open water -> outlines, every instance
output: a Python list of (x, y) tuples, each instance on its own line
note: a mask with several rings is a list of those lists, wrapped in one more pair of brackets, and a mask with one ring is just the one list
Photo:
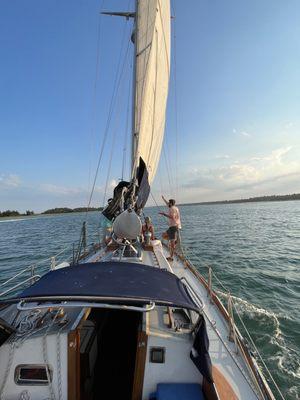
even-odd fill
[[(300, 399), (300, 207), (300, 201), (249, 203), (242, 204), (181, 206), (181, 210), (183, 226), (182, 235), (187, 254), (197, 268), (206, 276), (207, 265), (212, 266), (215, 274), (234, 296), (235, 304), (265, 361), (286, 399), (293, 400)], [(0, 283), (26, 266), (38, 262), (68, 247), (59, 257), (63, 258), (72, 253), (72, 243), (77, 246), (80, 230), (85, 214), (79, 213), (5, 220), (0, 219)], [(95, 241), (100, 229), (100, 214), (95, 212), (88, 214), (88, 229), (90, 241)], [(158, 216), (158, 208), (146, 208), (144, 214), (152, 216), (158, 236), (166, 226), (165, 218)], [(214, 278), (215, 289), (225, 291)], [(47, 268), (46, 263), (41, 263), (40, 268)]]

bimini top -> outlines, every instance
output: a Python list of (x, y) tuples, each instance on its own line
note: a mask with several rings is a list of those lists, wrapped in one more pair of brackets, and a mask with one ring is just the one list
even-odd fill
[(49, 272), (38, 281), (17, 296), (17, 300), (36, 301), (85, 301), (128, 305), (143, 304), (153, 302), (157, 305), (175, 306), (195, 310), (200, 309), (193, 301), (186, 288), (177, 276), (167, 271), (141, 264), (121, 262), (99, 262), (81, 264)]

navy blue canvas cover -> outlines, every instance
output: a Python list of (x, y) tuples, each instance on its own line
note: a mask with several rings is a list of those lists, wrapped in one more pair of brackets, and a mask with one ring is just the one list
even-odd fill
[(212, 374), (212, 364), (211, 359), (209, 353), (209, 340), (206, 327), (206, 323), (204, 317), (200, 316), (198, 323), (198, 327), (197, 327), (194, 341), (193, 346), (195, 355), (191, 350), (190, 356), (192, 360), (205, 379), (206, 378), (209, 383), (213, 383), (214, 382)]
[(144, 304), (152, 301), (159, 305), (175, 306), (195, 310), (199, 310), (191, 298), (182, 282), (173, 273), (153, 267), (141, 264), (124, 262), (98, 262), (81, 264), (49, 272), (43, 276), (40, 280), (22, 292), (17, 299), (48, 300), (49, 299), (53, 301), (55, 298), (75, 301), (80, 300), (122, 304)]

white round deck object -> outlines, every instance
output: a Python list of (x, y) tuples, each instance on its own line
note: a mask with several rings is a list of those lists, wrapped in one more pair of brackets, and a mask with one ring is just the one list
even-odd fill
[(141, 233), (142, 225), (141, 221), (138, 215), (133, 211), (126, 210), (117, 216), (113, 224), (113, 231), (116, 236), (121, 239), (125, 238), (132, 240), (136, 239)]

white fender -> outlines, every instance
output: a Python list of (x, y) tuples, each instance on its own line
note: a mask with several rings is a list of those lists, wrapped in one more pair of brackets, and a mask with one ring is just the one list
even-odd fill
[(137, 238), (141, 234), (142, 224), (140, 219), (138, 215), (133, 211), (126, 210), (117, 216), (113, 224), (113, 231), (116, 236), (121, 239), (125, 238), (133, 240)]

